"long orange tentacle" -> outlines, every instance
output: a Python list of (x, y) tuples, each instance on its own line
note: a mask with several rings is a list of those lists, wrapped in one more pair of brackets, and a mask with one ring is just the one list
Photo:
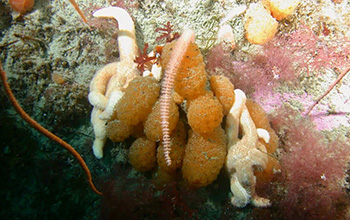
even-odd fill
[(7, 82), (7, 78), (6, 73), (3, 69), (3, 68), (0, 61), (0, 71), (1, 77), (5, 91), (10, 101), (17, 112), (28, 124), (34, 128), (47, 137), (51, 139), (56, 142), (71, 153), (78, 161), (80, 166), (81, 166), (85, 173), (87, 177), (89, 184), (93, 191), (99, 195), (103, 194), (98, 190), (96, 188), (93, 182), (92, 183), (92, 179), (90, 171), (85, 162), (78, 152), (70, 145), (66, 142), (61, 139), (39, 124), (26, 113), (21, 107), (14, 96)]
[(84, 14), (81, 10), (79, 6), (78, 5), (75, 0), (69, 0), (70, 2), (81, 17), (86, 24), (88, 24), (88, 22)]

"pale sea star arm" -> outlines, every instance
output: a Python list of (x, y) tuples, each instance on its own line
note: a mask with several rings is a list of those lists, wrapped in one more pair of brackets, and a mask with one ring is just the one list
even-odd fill
[[(230, 178), (231, 189), (232, 195), (231, 202), (234, 206), (243, 207), (250, 202), (255, 206), (260, 207), (266, 207), (270, 205), (270, 200), (258, 196), (255, 191), (256, 181), (254, 174), (253, 166), (256, 166), (265, 169), (268, 158), (267, 158), (265, 146), (258, 141), (259, 136), (268, 142), (269, 140), (269, 135), (265, 131), (267, 130), (262, 129), (258, 131), (253, 121), (245, 104), (245, 94), (239, 90), (235, 90), (235, 102), (230, 110), (226, 120), (226, 133), (229, 139), (228, 153), (225, 165)], [(238, 139), (238, 129), (240, 125), (242, 139)]]
[(138, 48), (136, 42), (134, 23), (132, 19), (128, 13), (124, 9), (117, 7), (107, 7), (98, 10), (92, 14), (95, 17), (102, 17), (113, 18), (117, 20), (119, 29), (118, 36), (118, 43), (120, 58), (120, 60), (132, 60), (136, 57), (134, 57), (138, 52)]
[(241, 184), (238, 180), (236, 174), (233, 174), (230, 178), (230, 186), (231, 192), (235, 192), (234, 196), (231, 197), (231, 202), (234, 206), (239, 207), (243, 207), (247, 205), (245, 204), (248, 204), (250, 200), (250, 195), (247, 191)]
[(117, 67), (115, 73), (111, 78), (108, 83), (107, 88), (105, 95), (108, 100), (105, 111), (99, 116), (102, 119), (107, 120), (111, 115), (114, 109), (114, 107), (119, 101), (123, 91), (127, 86), (132, 79), (139, 75), (139, 73), (136, 67), (137, 66), (134, 60), (138, 53), (138, 49), (135, 32), (134, 23), (132, 19), (128, 13), (124, 9), (117, 7), (106, 7), (108, 8), (103, 8), (94, 12), (93, 16), (98, 17), (102, 17), (113, 18), (117, 20), (119, 29), (118, 36), (118, 46), (120, 58), (120, 61), (116, 63)]
[[(96, 11), (92, 16), (99, 17), (104, 17), (115, 18), (118, 22), (119, 27), (118, 38), (118, 46), (120, 58), (120, 61), (109, 64), (105, 66), (96, 73), (90, 84), (89, 100), (92, 105), (102, 110), (105, 110), (110, 94), (117, 88), (123, 86), (130, 81), (122, 78), (133, 78), (136, 73), (134, 60), (136, 55), (138, 54), (134, 24), (131, 17), (124, 9), (117, 7), (107, 7)], [(115, 105), (108, 104), (113, 107)], [(109, 82), (113, 80), (113, 83)]]
[(112, 76), (116, 73), (117, 68), (117, 64), (116, 62), (114, 63), (108, 64), (98, 71), (96, 73), (92, 79), (90, 85), (90, 91), (88, 97), (90, 104), (91, 104), (95, 107), (103, 111), (106, 108), (108, 100), (106, 96), (105, 95), (107, 89), (107, 85)]
[(242, 109), (245, 104), (246, 100), (246, 97), (243, 91), (239, 89), (235, 89), (237, 90), (234, 90), (235, 96), (235, 101), (228, 114), (226, 120), (226, 128), (225, 126), (226, 133), (228, 140), (228, 145), (229, 147), (239, 140), (238, 138), (239, 126), (239, 122)]
[(118, 40), (118, 46), (120, 57), (120, 61), (109, 64), (104, 67), (96, 73), (91, 82), (90, 86), (89, 101), (94, 107), (91, 116), (91, 121), (94, 129), (95, 137), (93, 147), (93, 151), (97, 159), (103, 157), (103, 148), (107, 139), (105, 122), (111, 115), (113, 113), (114, 107), (120, 99), (123, 94), (123, 90), (127, 87), (128, 83), (135, 77), (139, 75), (138, 71), (134, 62), (135, 57), (138, 53), (138, 49), (136, 41), (134, 23), (128, 13), (123, 9), (116, 7), (109, 7), (107, 8), (103, 8), (97, 11), (93, 15), (96, 17), (108, 17), (115, 18), (118, 22), (119, 27)]
[(100, 119), (98, 116), (102, 111), (97, 108), (94, 107), (91, 114), (91, 122), (93, 126), (95, 137), (95, 138), (92, 149), (93, 149), (93, 152), (96, 158), (101, 159), (103, 156), (103, 148), (105, 143), (107, 139), (106, 131), (105, 126), (105, 121)]

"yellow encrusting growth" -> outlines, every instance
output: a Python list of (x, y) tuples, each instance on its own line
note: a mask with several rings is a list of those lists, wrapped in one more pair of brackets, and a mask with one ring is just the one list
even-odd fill
[(262, 0), (261, 2), (255, 3), (250, 4), (245, 16), (244, 26), (246, 33), (245, 35), (247, 40), (251, 43), (256, 44), (263, 44), (272, 39), (275, 35), (277, 31), (278, 26), (278, 22), (286, 18), (293, 13), (296, 8), (300, 2), (300, 0)]
[(278, 23), (271, 15), (269, 11), (260, 3), (252, 3), (247, 11), (245, 15), (245, 19), (244, 26), (246, 33), (245, 35), (247, 40), (251, 43), (256, 44), (263, 44), (265, 43), (274, 37), (277, 31)]
[(300, 2), (300, 0), (263, 0), (263, 1), (267, 6), (271, 12), (272, 16), (279, 21), (287, 17), (292, 14)]

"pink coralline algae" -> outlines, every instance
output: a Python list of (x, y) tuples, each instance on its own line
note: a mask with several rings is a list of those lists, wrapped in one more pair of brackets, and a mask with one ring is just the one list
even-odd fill
[[(343, 94), (336, 94), (330, 103), (319, 103), (310, 115), (310, 119), (315, 125), (315, 129), (320, 131), (325, 130), (331, 130), (338, 127), (342, 125), (346, 126), (350, 126), (348, 121), (346, 118), (346, 113), (350, 112), (350, 101), (346, 102)], [(301, 107), (303, 116), (306, 111), (307, 111), (308, 107), (313, 104), (313, 100), (312, 96), (305, 93), (299, 95), (292, 93), (284, 93), (270, 92), (269, 94), (256, 92), (252, 94), (252, 98), (260, 104), (267, 112), (271, 112), (281, 107), (286, 103), (298, 103)], [(334, 113), (329, 112), (329, 105), (334, 105)]]

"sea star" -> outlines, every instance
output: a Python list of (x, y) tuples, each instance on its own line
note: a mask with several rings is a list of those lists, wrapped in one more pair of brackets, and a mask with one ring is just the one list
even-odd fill
[[(243, 91), (236, 89), (235, 92), (235, 101), (226, 119), (226, 132), (228, 139), (228, 152), (225, 166), (230, 178), (231, 191), (233, 195), (231, 199), (232, 204), (237, 207), (244, 207), (250, 202), (257, 207), (265, 207), (270, 206), (270, 200), (258, 196), (255, 191), (256, 179), (254, 175), (253, 167), (265, 169), (268, 160), (265, 146), (257, 140), (262, 137), (267, 144), (269, 141), (269, 133), (264, 129), (257, 129), (252, 119), (246, 106), (245, 105), (246, 97)], [(242, 139), (239, 139), (239, 127), (241, 130)]]
[(134, 62), (135, 57), (138, 55), (138, 49), (135, 32), (134, 23), (131, 17), (124, 9), (117, 7), (107, 7), (99, 10), (94, 13), (93, 16), (98, 17), (106, 17), (115, 18), (118, 22), (119, 27), (118, 40), (118, 45), (120, 57), (119, 61), (108, 64), (98, 71), (94, 76), (90, 84), (90, 91), (88, 97), (90, 103), (94, 106), (91, 115), (91, 122), (94, 128), (95, 138), (93, 145), (93, 150), (95, 157), (99, 159), (103, 157), (103, 148), (107, 139), (105, 123), (108, 118), (112, 115), (114, 107), (123, 95), (125, 89), (131, 80), (140, 75), (139, 71), (137, 70), (137, 66)]

